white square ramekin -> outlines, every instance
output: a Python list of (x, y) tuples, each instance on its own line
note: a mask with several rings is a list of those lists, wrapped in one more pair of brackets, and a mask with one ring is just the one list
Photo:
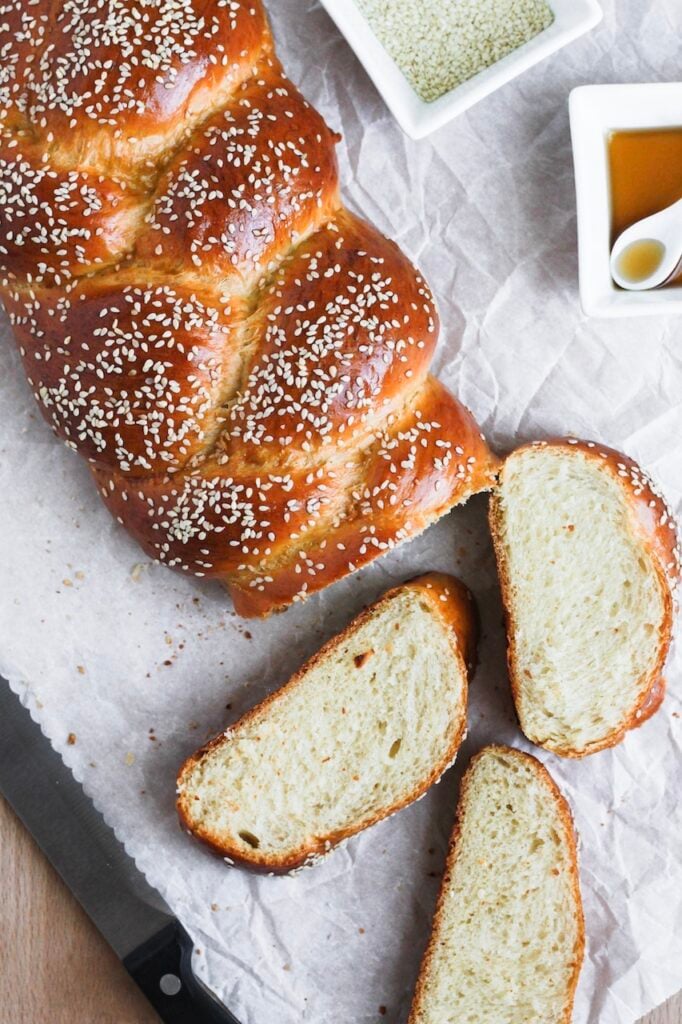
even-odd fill
[(677, 286), (651, 291), (631, 292), (617, 288), (610, 274), (610, 257), (612, 220), (608, 144), (609, 134), (615, 130), (653, 129), (682, 126), (682, 83), (651, 83), (637, 84), (581, 86), (571, 91), (569, 107), (575, 171), (578, 223), (579, 275), (581, 304), (586, 315), (608, 318), (682, 313), (682, 286)]
[(322, 4), (347, 40), (403, 130), (415, 140), (432, 132), (529, 68), (593, 28), (603, 17), (598, 0), (547, 0), (555, 16), (554, 23), (537, 36), (496, 63), (433, 102), (426, 103), (417, 94), (377, 37), (353, 0), (321, 0)]

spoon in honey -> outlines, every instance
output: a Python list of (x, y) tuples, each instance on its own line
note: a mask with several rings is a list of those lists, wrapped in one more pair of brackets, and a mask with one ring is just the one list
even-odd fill
[(667, 208), (639, 221), (624, 231), (617, 239), (611, 251), (610, 267), (613, 280), (623, 289), (638, 291), (658, 288), (674, 277), (682, 263), (682, 199)]

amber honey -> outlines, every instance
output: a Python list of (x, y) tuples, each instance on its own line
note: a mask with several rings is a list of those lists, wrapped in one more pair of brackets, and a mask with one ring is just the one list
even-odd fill
[(611, 134), (609, 142), (612, 224), (612, 241), (634, 223), (661, 210), (682, 198), (682, 127), (658, 130), (618, 131)]
[[(682, 198), (682, 126), (668, 129), (615, 131), (608, 140), (611, 195), (611, 244), (627, 228), (638, 221), (656, 213)], [(654, 252), (641, 253), (650, 267)], [(642, 273), (640, 281), (649, 275)], [(680, 277), (674, 279), (679, 284)]]
[(657, 271), (665, 256), (665, 247), (660, 241), (652, 239), (643, 239), (632, 243), (623, 250), (617, 261), (617, 269), (622, 278), (633, 283), (643, 282)]

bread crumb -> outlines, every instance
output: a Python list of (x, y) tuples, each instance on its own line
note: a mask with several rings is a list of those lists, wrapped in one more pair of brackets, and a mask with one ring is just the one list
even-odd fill
[(75, 733), (71, 732), (68, 735), (67, 740), (67, 744), (72, 746), (76, 744), (77, 740), (77, 737)]
[(126, 765), (131, 766), (135, 763), (135, 755), (131, 752), (127, 752), (125, 756), (125, 761)]
[(86, 670), (84, 666), (82, 665), (77, 665), (76, 667), (78, 672), (81, 676), (86, 674)]
[(74, 585), (73, 584), (72, 580), (68, 578), (64, 578), (62, 581), (63, 585), (68, 587), (72, 587)]

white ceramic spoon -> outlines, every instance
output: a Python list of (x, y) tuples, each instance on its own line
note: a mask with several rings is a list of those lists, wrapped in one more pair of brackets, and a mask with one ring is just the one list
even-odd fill
[(682, 261), (682, 199), (667, 208), (632, 225), (619, 236), (612, 249), (610, 263), (613, 280), (622, 288), (635, 291), (657, 288), (674, 276)]

